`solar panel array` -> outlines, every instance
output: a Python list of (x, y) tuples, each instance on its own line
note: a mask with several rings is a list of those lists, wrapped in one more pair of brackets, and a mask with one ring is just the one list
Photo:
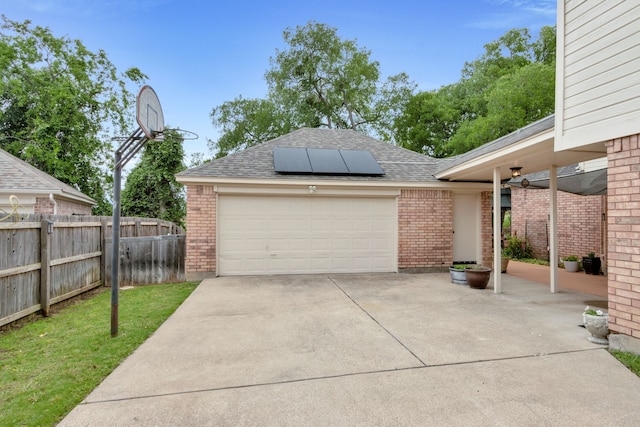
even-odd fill
[(376, 176), (385, 175), (383, 170), (369, 151), (363, 150), (320, 149), (312, 148), (292, 148), (274, 147), (273, 152), (275, 172), (286, 174), (313, 174), (336, 175), (359, 175)]

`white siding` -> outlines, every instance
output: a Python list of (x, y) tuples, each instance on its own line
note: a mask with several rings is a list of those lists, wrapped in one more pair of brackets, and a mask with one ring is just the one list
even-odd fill
[(556, 151), (579, 147), (633, 134), (640, 133), (640, 1), (616, 0), (558, 0), (558, 55), (556, 103), (556, 132), (555, 143)]

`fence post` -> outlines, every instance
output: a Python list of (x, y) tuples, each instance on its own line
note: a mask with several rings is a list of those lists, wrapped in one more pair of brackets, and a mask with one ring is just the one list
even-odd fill
[(100, 247), (101, 252), (100, 271), (100, 279), (102, 282), (103, 286), (107, 286), (106, 276), (106, 272), (107, 254), (106, 245), (107, 231), (108, 223), (106, 218), (101, 218)]
[(48, 317), (50, 313), (50, 261), (51, 255), (50, 251), (51, 241), (51, 235), (53, 231), (54, 222), (47, 220), (42, 220), (41, 225), (41, 265), (40, 288), (40, 302), (42, 311), (45, 317)]

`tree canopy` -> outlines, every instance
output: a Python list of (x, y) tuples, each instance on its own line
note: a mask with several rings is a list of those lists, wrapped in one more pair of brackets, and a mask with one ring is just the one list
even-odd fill
[(358, 47), (356, 40), (343, 40), (338, 36), (336, 28), (311, 21), (307, 25), (288, 28), (283, 32), (283, 39), (289, 48), (276, 51), (276, 55), (270, 59), (270, 66), (265, 75), (268, 87), (267, 99), (246, 99), (239, 97), (214, 108), (211, 115), (214, 126), (222, 128), (222, 136), (211, 145), (212, 150), (217, 150), (217, 157), (284, 134), (301, 127), (318, 127), (352, 129), (364, 133), (388, 138), (393, 136), (392, 127), (394, 119), (403, 109), (416, 87), (404, 72), (390, 77), (383, 82), (380, 81), (379, 62), (370, 60), (371, 51)]
[(66, 37), (55, 37), (49, 29), (31, 25), (30, 20), (23, 23), (14, 22), (3, 16), (0, 31), (0, 147), (45, 172), (83, 192), (98, 201), (93, 213), (109, 214), (112, 208), (106, 196), (111, 184), (111, 135), (126, 133), (136, 97), (126, 89), (128, 83), (142, 83), (146, 77), (138, 68), (131, 68), (120, 74), (103, 51), (91, 52), (78, 40), (72, 40)]
[(484, 54), (474, 61), (466, 63), (462, 71), (462, 78), (456, 83), (445, 86), (435, 91), (417, 93), (408, 103), (403, 113), (396, 118), (394, 125), (395, 140), (401, 146), (436, 157), (442, 157), (463, 153), (493, 140), (553, 113), (555, 89), (555, 27), (542, 27), (537, 40), (532, 41), (528, 29), (512, 29), (497, 40), (486, 45)]
[(165, 128), (163, 141), (149, 141), (145, 144), (140, 160), (128, 174), (122, 194), (121, 206), (123, 216), (139, 216), (163, 219), (184, 226), (184, 221), (186, 214), (186, 206), (183, 191), (183, 186), (176, 181), (175, 174), (185, 169), (184, 160), (183, 138), (177, 131)]

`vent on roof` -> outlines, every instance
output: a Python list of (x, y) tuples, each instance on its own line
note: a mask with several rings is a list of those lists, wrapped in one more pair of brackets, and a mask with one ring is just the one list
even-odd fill
[(361, 150), (351, 150), (300, 148), (290, 148), (274, 147), (273, 151), (275, 172), (286, 174), (315, 174), (338, 175), (359, 175), (376, 176), (385, 175), (383, 170), (369, 151)]

